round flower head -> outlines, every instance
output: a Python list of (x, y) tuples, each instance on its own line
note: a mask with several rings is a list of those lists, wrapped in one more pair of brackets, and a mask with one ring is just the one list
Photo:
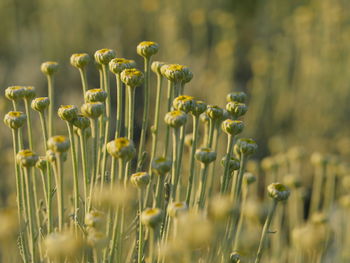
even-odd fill
[(137, 53), (141, 56), (147, 58), (149, 58), (157, 53), (159, 49), (159, 45), (157, 43), (150, 41), (144, 41), (140, 43), (139, 43), (137, 47)]
[(16, 160), (19, 165), (23, 167), (31, 167), (35, 166), (35, 165), (38, 160), (38, 156), (32, 151), (28, 149), (24, 149), (19, 151), (16, 156)]
[(35, 98), (36, 94), (35, 87), (31, 86), (26, 86), (24, 87), (25, 91), (24, 98), (29, 100), (33, 100), (31, 99)]
[(170, 204), (169, 204), (167, 209), (168, 215), (174, 218), (175, 218), (179, 215), (183, 213), (188, 211), (188, 207), (186, 203), (187, 202), (174, 202)]
[(27, 117), (23, 112), (15, 111), (11, 111), (7, 113), (4, 118), (4, 122), (9, 128), (14, 129), (18, 129), (22, 127), (25, 124)]
[(254, 183), (256, 181), (256, 177), (253, 173), (247, 172), (245, 172), (243, 176), (243, 178), (247, 183), (248, 185)]
[(51, 259), (64, 258), (69, 257), (67, 258), (73, 257), (80, 253), (82, 248), (82, 244), (80, 240), (76, 239), (76, 238), (71, 232), (65, 231), (67, 232), (53, 232), (48, 234), (45, 239), (43, 244), (44, 244), (45, 249), (47, 256)]
[(255, 153), (258, 147), (256, 143), (253, 139), (247, 138), (240, 138), (236, 143), (234, 147), (234, 151), (239, 157), (242, 152), (245, 155), (251, 155)]
[(170, 171), (172, 164), (172, 162), (163, 157), (157, 157), (159, 158), (155, 158), (152, 162), (152, 171), (156, 174), (160, 176), (164, 175)]
[(80, 114), (78, 114), (76, 118), (72, 122), (74, 126), (82, 130), (86, 129), (86, 128), (90, 127), (90, 122), (89, 118), (86, 117)]
[(178, 110), (175, 110), (167, 113), (166, 114), (164, 119), (166, 124), (173, 128), (179, 128), (185, 124), (187, 120), (187, 116), (186, 113), (183, 112)]
[(198, 117), (199, 116), (206, 111), (207, 107), (207, 105), (202, 101), (194, 101), (193, 104), (193, 108), (192, 106), (191, 112), (193, 115)]
[(116, 54), (114, 50), (110, 49), (99, 49), (101, 50), (97, 50), (94, 55), (95, 60), (98, 64), (103, 65), (103, 64), (105, 65), (109, 63), (114, 57), (115, 59)]
[(145, 225), (149, 227), (154, 228), (162, 221), (162, 216), (163, 214), (161, 209), (157, 208), (148, 208), (142, 212), (141, 215), (141, 222)]
[(191, 81), (193, 77), (193, 74), (187, 66), (184, 66), (183, 68), (183, 72), (184, 76), (182, 82), (183, 83), (187, 83)]
[(238, 118), (242, 116), (247, 112), (248, 108), (246, 105), (247, 104), (236, 102), (230, 102), (226, 104), (226, 109), (234, 118)]
[(154, 73), (159, 74), (161, 74), (161, 67), (165, 65), (166, 64), (165, 62), (155, 61), (151, 64), (151, 69)]
[(44, 156), (40, 156), (37, 161), (35, 165), (36, 167), (37, 168), (41, 170), (42, 171), (46, 171), (48, 162), (46, 157)]
[(112, 73), (117, 74), (121, 74), (121, 73), (123, 70), (132, 68), (136, 67), (136, 64), (134, 60), (131, 60), (123, 58), (113, 58), (109, 63), (109, 68)]
[(234, 93), (229, 93), (226, 98), (227, 100), (227, 102), (234, 102), (245, 103), (247, 98), (247, 97), (246, 93), (242, 92), (232, 92)]
[(223, 117), (223, 109), (215, 105), (208, 105), (207, 108), (206, 112), (209, 118), (213, 120), (221, 120)]
[[(231, 156), (228, 164), (228, 168), (230, 173), (232, 173), (234, 171), (239, 169), (240, 167), (240, 161), (232, 156)], [(221, 164), (224, 168), (225, 167), (227, 159), (227, 155), (225, 155), (221, 160)]]
[(105, 215), (103, 212), (95, 210), (94, 210), (92, 211), (91, 211), (85, 215), (84, 223), (89, 227), (91, 227), (100, 230), (105, 226)]
[(32, 100), (31, 105), (32, 109), (38, 111), (38, 112), (42, 112), (46, 110), (50, 104), (50, 101), (48, 97), (39, 97)]
[(71, 55), (70, 60), (71, 65), (79, 69), (83, 69), (90, 61), (91, 60), (89, 55), (86, 53), (76, 53)]
[(121, 79), (124, 84), (133, 87), (137, 87), (143, 84), (144, 80), (144, 76), (142, 72), (136, 69), (132, 68), (133, 69), (125, 69), (121, 74)]
[(86, 102), (105, 102), (105, 101), (107, 97), (107, 92), (106, 92), (101, 89), (89, 89), (91, 90), (87, 90), (84, 96)]
[(57, 62), (49, 61), (47, 62), (45, 62), (41, 64), (41, 70), (44, 74), (49, 76), (52, 75), (58, 71), (59, 66)]
[(267, 188), (268, 193), (270, 197), (277, 201), (283, 201), (287, 200), (290, 194), (290, 190), (284, 185), (280, 183), (271, 183)]
[(216, 160), (217, 155), (215, 151), (213, 151), (209, 148), (198, 148), (195, 154), (195, 158), (199, 161), (205, 164), (208, 164)]
[(139, 172), (131, 175), (130, 180), (133, 185), (139, 188), (144, 188), (149, 184), (150, 180), (150, 175), (148, 173), (144, 172)]
[(183, 70), (184, 66), (177, 64), (166, 64), (161, 67), (161, 71), (162, 75), (172, 82), (177, 83), (183, 81), (184, 77), (184, 73)]
[(104, 104), (100, 102), (86, 102), (88, 103), (84, 103), (81, 107), (81, 111), (83, 115), (87, 117), (92, 119), (96, 119), (100, 117), (103, 113), (105, 108)]
[(69, 140), (64, 136), (56, 135), (58, 136), (54, 136), (48, 139), (47, 144), (48, 144), (48, 148), (56, 153), (62, 153), (68, 151), (70, 144)]
[(135, 156), (136, 152), (135, 146), (134, 146), (133, 142), (126, 138), (122, 137), (118, 138), (111, 141), (107, 144), (107, 150), (109, 154), (118, 159), (122, 159), (125, 161), (129, 161)]
[(244, 128), (244, 124), (242, 121), (227, 119), (224, 122), (223, 120), (221, 127), (224, 132), (230, 135), (234, 136), (242, 132)]
[(230, 255), (229, 263), (239, 263), (241, 262), (241, 258), (239, 254), (237, 253), (239, 252), (232, 252)]
[(185, 95), (181, 95), (181, 96), (176, 97), (173, 102), (173, 105), (176, 110), (182, 111), (186, 113), (191, 112), (194, 107), (194, 97), (189, 96)]
[(25, 87), (23, 86), (10, 86), (5, 90), (5, 94), (6, 98), (10, 100), (15, 101), (22, 99), (23, 99), (26, 93)]
[[(55, 152), (51, 150), (47, 150), (46, 153), (46, 157), (47, 161), (51, 163), (55, 163), (56, 161), (56, 156)], [(66, 161), (67, 156), (66, 152), (62, 152), (64, 153), (61, 153), (61, 157), (63, 162)]]
[(58, 115), (62, 120), (70, 122), (74, 120), (77, 116), (78, 112), (78, 108), (74, 105), (61, 105), (59, 109), (58, 110)]

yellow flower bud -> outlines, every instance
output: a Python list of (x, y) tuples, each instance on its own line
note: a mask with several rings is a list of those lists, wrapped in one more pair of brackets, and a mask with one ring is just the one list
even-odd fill
[(135, 146), (134, 146), (133, 142), (126, 138), (122, 137), (111, 141), (107, 144), (107, 150), (109, 154), (118, 159), (122, 159), (125, 161), (129, 161), (135, 156), (136, 152)]
[(155, 61), (151, 64), (151, 69), (154, 73), (159, 74), (161, 74), (161, 67), (165, 65), (166, 64), (165, 62)]
[(192, 108), (191, 112), (193, 115), (198, 117), (199, 116), (206, 111), (207, 107), (207, 105), (202, 101), (194, 101), (194, 104)]
[(149, 227), (154, 228), (162, 221), (163, 215), (162, 210), (158, 208), (148, 208), (142, 212), (141, 215), (141, 222), (145, 225)]
[(24, 87), (25, 91), (24, 98), (28, 99), (29, 100), (33, 100), (31, 99), (35, 98), (36, 94), (35, 87), (31, 86), (26, 86)]
[(38, 156), (32, 151), (28, 149), (23, 149), (25, 150), (21, 150), (17, 153), (16, 158), (17, 163), (23, 167), (31, 167), (35, 166), (35, 165), (38, 160)]
[(171, 168), (172, 162), (163, 157), (157, 157), (159, 158), (155, 158), (152, 162), (152, 171), (156, 174), (160, 176), (162, 176), (169, 172)]
[(64, 136), (56, 135), (58, 136), (54, 136), (48, 139), (47, 143), (49, 149), (57, 153), (62, 153), (68, 151), (70, 144), (69, 140)]
[(76, 53), (71, 55), (70, 60), (71, 65), (79, 69), (83, 69), (90, 61), (91, 60), (89, 55), (86, 53)]
[(186, 203), (187, 202), (174, 202), (169, 204), (167, 209), (169, 216), (175, 218), (179, 216), (179, 215), (188, 211), (188, 207)]
[(100, 49), (95, 52), (94, 57), (96, 62), (101, 65), (103, 64), (105, 65), (109, 63), (114, 57), (115, 59), (116, 54), (114, 50), (110, 49)]
[(86, 117), (82, 115), (78, 114), (76, 118), (72, 121), (73, 125), (81, 130), (83, 130), (89, 127), (90, 127), (90, 122), (89, 118)]
[(9, 128), (14, 129), (18, 129), (22, 127), (24, 125), (27, 118), (27, 117), (23, 112), (15, 111), (11, 111), (7, 113), (4, 118), (4, 122)]
[(44, 74), (49, 76), (52, 75), (58, 71), (59, 66), (57, 62), (49, 61), (47, 62), (45, 62), (41, 64), (41, 70)]
[(235, 120), (227, 119), (226, 120), (222, 122), (222, 126), (221, 127), (224, 132), (228, 134), (233, 136), (237, 135), (243, 131), (244, 127), (244, 122)]
[(83, 115), (87, 117), (92, 119), (96, 119), (100, 117), (103, 113), (105, 109), (105, 107), (103, 103), (99, 102), (87, 102), (81, 106), (81, 111)]
[(159, 45), (157, 43), (150, 41), (144, 41), (140, 43), (139, 43), (137, 47), (137, 53), (141, 56), (147, 58), (149, 58), (157, 53), (159, 49)]
[(199, 161), (205, 164), (208, 164), (216, 160), (217, 155), (215, 151), (213, 151), (209, 148), (198, 148), (195, 154), (195, 158)]
[(13, 101), (17, 101), (24, 98), (26, 91), (24, 86), (10, 86), (5, 90), (5, 94), (6, 98)]
[(176, 64), (166, 64), (161, 67), (161, 74), (169, 80), (175, 83), (177, 83), (183, 81), (184, 77), (184, 73), (183, 70), (184, 66)]
[(267, 189), (269, 196), (277, 201), (283, 201), (287, 200), (290, 194), (290, 190), (284, 185), (280, 183), (271, 183), (267, 188)]
[(166, 124), (173, 128), (179, 128), (185, 124), (187, 120), (187, 116), (186, 113), (183, 112), (178, 110), (174, 110), (174, 111), (169, 112), (166, 114), (164, 119)]
[(137, 87), (143, 84), (144, 80), (144, 77), (142, 72), (136, 69), (126, 69), (122, 71), (121, 75), (121, 79), (124, 84), (133, 87)]
[(43, 171), (46, 171), (48, 163), (47, 158), (43, 156), (40, 156), (37, 161), (35, 165), (36, 167), (37, 168)]
[(121, 74), (122, 71), (126, 69), (130, 69), (136, 67), (136, 64), (134, 60), (131, 60), (123, 58), (113, 58), (109, 63), (109, 68), (112, 73), (117, 74)]
[(173, 102), (173, 105), (176, 110), (182, 111), (186, 113), (187, 113), (193, 110), (194, 106), (194, 97), (189, 96), (185, 95), (181, 95), (181, 96), (176, 97)]
[(105, 102), (106, 99), (108, 95), (107, 96), (107, 92), (106, 92), (101, 89), (89, 89), (91, 90), (87, 90), (84, 96), (86, 102), (101, 102), (101, 103)]
[(48, 107), (50, 103), (50, 101), (48, 97), (38, 97), (40, 98), (35, 98), (31, 103), (31, 105), (32, 109), (38, 111), (38, 112), (42, 112), (46, 110)]
[(144, 172), (139, 172), (131, 175), (130, 180), (133, 185), (139, 188), (144, 188), (149, 184), (150, 180), (150, 175), (148, 173)]
[(65, 121), (72, 122), (77, 116), (78, 112), (78, 108), (74, 105), (61, 105), (59, 109), (58, 110), (58, 115), (61, 119)]
[(226, 98), (227, 100), (227, 102), (234, 102), (245, 103), (247, 98), (247, 97), (246, 93), (242, 92), (232, 92), (234, 93), (229, 93)]

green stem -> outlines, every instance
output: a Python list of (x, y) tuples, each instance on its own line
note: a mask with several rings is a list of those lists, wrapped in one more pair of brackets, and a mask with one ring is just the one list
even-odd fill
[(186, 196), (186, 202), (187, 206), (189, 206), (192, 192), (193, 182), (195, 175), (195, 154), (197, 146), (198, 134), (199, 128), (198, 130), (199, 122), (199, 116), (193, 116), (193, 131), (192, 136), (193, 140), (191, 149), (190, 160), (190, 174), (189, 176), (187, 189)]
[[(173, 96), (172, 96), (174, 88), (174, 86), (173, 82), (169, 81), (168, 80), (167, 97), (167, 112), (169, 112), (171, 111), (172, 99)], [(167, 157), (168, 155), (169, 150), (170, 136), (170, 128), (167, 124), (166, 126), (166, 130), (165, 143), (164, 157)]]
[(58, 211), (58, 225), (59, 231), (63, 231), (64, 219), (64, 202), (63, 183), (63, 165), (62, 154), (60, 153), (56, 153), (56, 167), (55, 171), (56, 187), (57, 191)]
[(240, 239), (239, 238), (241, 233), (242, 225), (243, 227), (244, 213), (245, 215), (244, 211), (248, 193), (248, 185), (245, 181), (242, 190), (242, 200), (239, 218), (237, 225), (238, 226), (234, 228), (235, 230), (235, 235), (234, 240), (233, 251), (237, 251), (238, 249)]
[(177, 194), (177, 197), (179, 197), (181, 189), (177, 189), (179, 185), (180, 176), (182, 161), (183, 152), (185, 136), (186, 136), (185, 132), (186, 128), (186, 124), (181, 127), (180, 136), (180, 141), (178, 142), (179, 146), (177, 160), (177, 165), (175, 177), (175, 183), (174, 187)]
[[(21, 190), (22, 185), (21, 187), (20, 169), (19, 165), (15, 162), (14, 161), (15, 167), (15, 173), (16, 183), (17, 201), (18, 215), (19, 223), (21, 223), (21, 212), (23, 209), (22, 197)], [(18, 130), (16, 129), (12, 129), (13, 148), (14, 156), (14, 160), (16, 160), (16, 155), (18, 151), (18, 144), (17, 140), (18, 136)]]
[(97, 177), (98, 169), (97, 162), (98, 156), (98, 119), (92, 119), (91, 122), (92, 137), (93, 141), (92, 152), (92, 174), (90, 180), (90, 192), (88, 200), (88, 210), (90, 209), (91, 205), (91, 201), (94, 184)]
[(156, 192), (155, 197), (156, 195), (156, 202), (155, 207), (163, 208), (164, 190), (165, 174), (158, 174), (157, 177), (157, 181)]
[(88, 199), (88, 186), (89, 182), (87, 160), (86, 141), (85, 130), (80, 130), (79, 139), (81, 151), (82, 165), (83, 176), (84, 184), (84, 207), (85, 215), (88, 211), (88, 205), (87, 207)]
[[(145, 74), (144, 89), (144, 104), (143, 115), (141, 133), (138, 155), (137, 161), (141, 160), (142, 155), (144, 151), (146, 137), (148, 125), (149, 111), (150, 91), (150, 61), (152, 61), (148, 58), (144, 58), (144, 70)], [(142, 167), (139, 168), (142, 169)]]
[(120, 78), (120, 74), (116, 74), (115, 76), (116, 76), (117, 102), (116, 124), (116, 129), (115, 138), (117, 138), (121, 137), (122, 127), (122, 118), (123, 108), (122, 87), (122, 83)]
[[(152, 142), (151, 159), (150, 164), (153, 161), (157, 153), (158, 136), (159, 130), (159, 121), (160, 111), (161, 93), (162, 79), (163, 79), (161, 74), (157, 74), (157, 87), (156, 104), (155, 109), (154, 124), (152, 128)], [(150, 172), (151, 170), (151, 164), (150, 166)]]
[(47, 75), (48, 87), (48, 96), (50, 101), (49, 108), (49, 117), (48, 115), (49, 123), (49, 127), (48, 131), (49, 137), (52, 137), (54, 132), (53, 124), (54, 112), (54, 80), (53, 75)]
[(234, 196), (236, 204), (238, 202), (241, 194), (241, 190), (243, 177), (245, 171), (246, 157), (243, 153), (241, 153), (240, 166), (240, 168), (237, 177), (237, 184), (235, 186), (236, 191), (235, 192)]
[(200, 170), (200, 175), (201, 181), (199, 187), (199, 195), (197, 203), (199, 209), (203, 209), (204, 208), (205, 200), (205, 196), (207, 181), (207, 177), (209, 164), (202, 164), (201, 171)]
[(83, 92), (84, 96), (85, 94), (88, 89), (88, 84), (87, 80), (86, 71), (84, 68), (79, 68), (80, 75), (82, 84)]
[(138, 195), (139, 193), (139, 208), (138, 212), (139, 216), (139, 228), (138, 245), (138, 263), (142, 263), (143, 253), (143, 226), (141, 220), (141, 215), (143, 207), (143, 193), (142, 189), (140, 189)]
[(273, 201), (273, 205), (268, 215), (264, 225), (260, 241), (258, 251), (256, 256), (255, 263), (259, 263), (261, 259), (267, 236), (271, 222), (277, 206), (278, 201), (274, 200)]
[(35, 217), (34, 213), (35, 209), (33, 205), (34, 200), (33, 199), (31, 179), (30, 177), (31, 175), (30, 171), (31, 169), (27, 167), (26, 167), (22, 170), (24, 170), (24, 175), (26, 183), (26, 194), (27, 198), (26, 199), (27, 203), (28, 215), (29, 226), (30, 238), (30, 247), (32, 259), (33, 262), (35, 262), (36, 257), (35, 236), (35, 232), (34, 234), (35, 228)]
[(79, 188), (78, 169), (77, 160), (76, 147), (74, 135), (73, 130), (73, 125), (67, 121), (67, 125), (69, 133), (69, 137), (71, 145), (71, 154), (73, 167), (73, 171), (74, 191), (74, 217), (75, 227), (77, 227), (76, 221), (77, 222), (78, 221), (79, 201)]
[(150, 236), (149, 243), (149, 253), (148, 257), (149, 261), (147, 262), (151, 263), (154, 263), (154, 257), (155, 241), (155, 229), (151, 227), (149, 229), (149, 238)]
[(221, 194), (224, 194), (227, 190), (229, 179), (229, 164), (231, 159), (231, 155), (234, 143), (234, 136), (233, 136), (229, 134), (228, 137), (228, 145), (226, 155), (226, 160), (224, 168), (224, 172), (222, 180), (221, 188), (220, 190)]
[(179, 145), (178, 140), (179, 142), (179, 134), (180, 130), (178, 128), (174, 128), (173, 131), (173, 154), (172, 167), (171, 186), (171, 197), (172, 201), (174, 201), (176, 196), (176, 179), (178, 164), (178, 159)]
[(33, 142), (32, 129), (31, 112), (29, 108), (29, 103), (28, 99), (24, 98), (25, 109), (27, 117), (28, 134), (29, 147), (32, 151), (34, 149), (33, 146)]
[(128, 113), (128, 128), (127, 137), (128, 139), (133, 141), (134, 123), (134, 110), (135, 92), (135, 88), (128, 85), (127, 87), (128, 93), (128, 108), (129, 106)]
[(213, 141), (214, 135), (215, 124), (213, 119), (210, 119), (209, 122), (209, 131), (208, 142), (207, 146), (208, 148), (212, 148)]

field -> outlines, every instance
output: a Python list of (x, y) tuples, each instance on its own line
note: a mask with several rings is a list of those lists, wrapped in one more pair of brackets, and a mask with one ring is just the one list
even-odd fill
[(5, 0), (0, 3), (0, 12), (3, 22), (0, 26), (0, 81), (2, 89), (0, 108), (2, 119), (0, 149), (3, 156), (0, 161), (0, 262), (70, 262), (205, 263), (248, 262), (316, 263), (350, 262), (350, 225), (348, 221), (350, 205), (350, 128), (349, 124), (350, 75), (346, 72), (350, 65), (350, 17), (346, 12), (350, 4), (345, 0), (265, 1), (196, 1), (132, 0), (125, 3), (107, 0), (18, 1)]

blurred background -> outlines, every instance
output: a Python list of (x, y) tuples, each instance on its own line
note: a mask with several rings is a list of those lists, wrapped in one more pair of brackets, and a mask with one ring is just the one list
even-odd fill
[[(59, 62), (61, 66), (56, 87), (61, 97), (57, 103), (77, 103), (77, 97), (82, 100), (79, 74), (69, 63), (70, 54), (78, 52), (86, 52), (92, 55), (96, 49), (111, 48), (116, 50), (117, 56), (135, 59), (142, 66), (142, 59), (136, 55), (136, 45), (142, 40), (151, 40), (160, 43), (160, 51), (154, 59), (168, 62), (188, 65), (196, 75), (185, 92), (212, 104), (225, 105), (227, 92), (243, 90), (249, 95), (249, 110), (245, 120), (246, 124), (245, 135), (257, 139), (259, 146), (258, 158), (285, 150), (290, 146), (301, 145), (310, 151), (318, 150), (341, 154), (346, 157), (350, 151), (349, 128), (350, 74), (347, 73), (350, 65), (350, 16), (346, 12), (350, 6), (350, 2), (345, 0), (301, 0), (289, 1), (271, 0), (265, 1), (193, 0), (189, 1), (143, 0), (116, 1), (108, 0), (62, 0), (58, 1), (36, 0), (25, 1), (17, 0), (0, 0), (0, 36), (0, 84), (2, 92), (10, 85), (32, 85), (37, 88), (39, 96), (46, 96), (46, 79), (40, 71), (40, 65), (43, 61), (52, 60)], [(98, 87), (98, 72), (91, 63), (88, 78), (91, 87)], [(10, 139), (0, 142), (1, 151), (11, 151)], [(10, 109), (8, 100), (1, 99), (2, 114)], [(2, 133), (10, 138), (10, 131), (1, 124)]]

